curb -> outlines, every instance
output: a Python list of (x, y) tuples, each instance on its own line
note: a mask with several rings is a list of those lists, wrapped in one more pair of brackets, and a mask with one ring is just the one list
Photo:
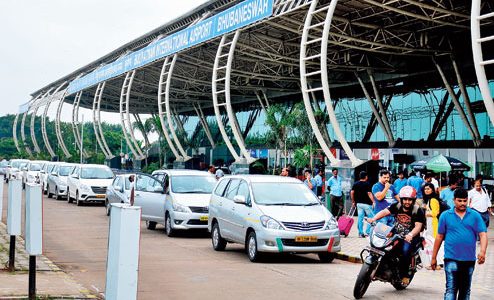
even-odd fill
[(342, 252), (337, 252), (335, 258), (345, 261), (347, 261), (351, 263), (354, 263), (361, 264), (362, 262), (361, 258), (359, 257), (354, 256), (346, 254)]

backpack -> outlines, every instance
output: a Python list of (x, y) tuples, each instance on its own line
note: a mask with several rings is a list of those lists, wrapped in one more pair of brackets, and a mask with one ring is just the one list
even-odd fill
[[(435, 199), (439, 202), (439, 213), (437, 217), (439, 220), (439, 218), (443, 212), (449, 210), (450, 208), (450, 207), (446, 202), (439, 198)], [(430, 200), (429, 202), (429, 209), (430, 207)]]

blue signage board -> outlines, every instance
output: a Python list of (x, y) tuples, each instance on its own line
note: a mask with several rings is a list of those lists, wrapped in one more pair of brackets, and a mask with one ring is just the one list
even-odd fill
[(139, 50), (129, 54), (113, 62), (101, 67), (90, 73), (82, 77), (71, 82), (68, 88), (68, 94), (72, 94), (98, 83), (125, 73), (148, 64), (152, 62), (227, 33), (238, 29), (268, 17), (272, 15), (273, 7), (273, 0), (246, 0), (228, 9), (198, 23), (159, 40)]

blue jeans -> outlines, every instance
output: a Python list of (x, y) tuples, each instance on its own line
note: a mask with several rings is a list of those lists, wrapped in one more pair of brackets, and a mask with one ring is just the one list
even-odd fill
[(411, 243), (410, 243), (405, 240), (402, 241), (402, 258), (400, 262), (400, 275), (404, 277), (408, 277), (409, 268), (411, 260), (411, 257), (412, 251), (416, 249), (418, 242), (419, 244), (419, 238), (421, 237), (417, 236), (412, 239)]
[[(360, 236), (364, 233), (363, 228), (363, 223), (364, 217), (370, 218), (374, 217), (374, 214), (372, 210), (372, 206), (368, 204), (361, 203), (357, 203), (358, 219), (358, 231)], [(368, 223), (366, 233), (368, 236), (370, 233), (371, 227)]]
[(474, 271), (475, 265), (475, 261), (459, 261), (448, 259), (444, 259), (444, 268), (446, 276), (446, 290), (444, 296), (444, 300), (470, 300), (470, 295), (472, 276)]
[(392, 216), (387, 216), (382, 218), (378, 220), (377, 221), (377, 222), (382, 223), (388, 226), (393, 226), (394, 224), (395, 218)]

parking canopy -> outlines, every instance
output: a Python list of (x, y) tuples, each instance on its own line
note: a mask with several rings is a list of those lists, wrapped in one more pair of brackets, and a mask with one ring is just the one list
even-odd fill
[(423, 160), (417, 161), (411, 164), (412, 169), (418, 171), (426, 170), (435, 172), (439, 173), (439, 172), (462, 171), (470, 171), (470, 166), (463, 162), (455, 158), (449, 157), (441, 154), (433, 157), (427, 160)]

